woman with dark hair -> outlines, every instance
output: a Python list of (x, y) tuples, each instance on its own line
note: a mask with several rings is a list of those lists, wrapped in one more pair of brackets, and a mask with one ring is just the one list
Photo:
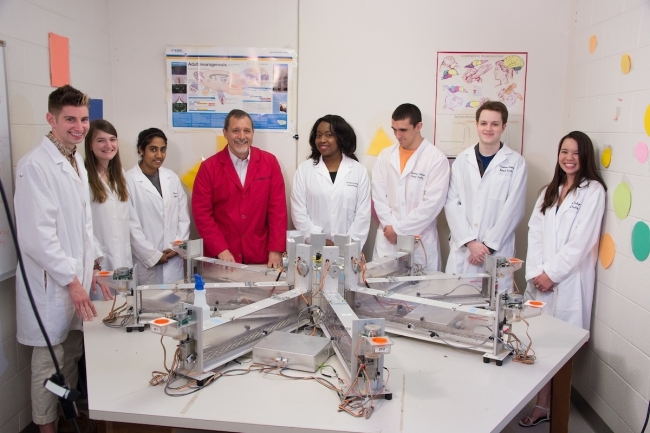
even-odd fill
[(157, 250), (153, 257), (139, 256), (138, 252), (133, 250), (135, 262), (139, 265), (137, 273), (139, 284), (158, 284), (175, 282), (184, 279), (183, 260), (170, 247), (175, 240), (188, 240), (190, 221), (186, 194), (177, 175), (172, 170), (161, 167), (166, 157), (167, 139), (162, 130), (155, 128), (150, 128), (139, 133), (137, 147), (140, 158), (139, 163), (126, 173), (130, 200), (146, 238)]
[(311, 131), (309, 141), (311, 148), (309, 159), (301, 164), (295, 174), (291, 196), (292, 219), (297, 230), (301, 230), (307, 238), (313, 233), (326, 233), (327, 245), (333, 245), (333, 236), (337, 234), (350, 236), (358, 240), (362, 248), (367, 238), (370, 225), (371, 210), (370, 203), (370, 184), (366, 168), (358, 160), (354, 153), (356, 149), (356, 135), (353, 129), (342, 117), (335, 115), (326, 115), (316, 121)]
[[(85, 140), (85, 166), (87, 170), (90, 189), (93, 230), (104, 258), (101, 264), (104, 269), (113, 270), (119, 267), (133, 267), (132, 253), (147, 260), (153, 259), (156, 255), (160, 256), (159, 251), (146, 239), (134, 210), (128, 201), (129, 195), (124, 171), (120, 159), (118, 138), (116, 130), (110, 122), (100, 119), (92, 122)], [(103, 294), (106, 300), (111, 293), (106, 289)], [(99, 298), (92, 291), (91, 299)]]
[[(579, 327), (589, 330), (590, 324), (600, 232), (606, 197), (606, 185), (597, 171), (592, 141), (585, 133), (573, 131), (561, 139), (558, 148), (558, 157), (553, 180), (541, 193), (536, 203), (529, 222), (528, 250), (526, 268), (526, 298), (545, 302), (544, 312)], [(531, 426), (550, 420), (550, 381), (538, 394), (537, 402), (530, 414), (519, 421), (521, 426)]]

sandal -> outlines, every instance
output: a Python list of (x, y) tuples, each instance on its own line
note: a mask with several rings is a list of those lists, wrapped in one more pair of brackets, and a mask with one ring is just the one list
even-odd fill
[(546, 416), (543, 416), (534, 421), (533, 420), (530, 414), (522, 419), (518, 422), (520, 426), (525, 427), (530, 427), (538, 425), (544, 422), (550, 422), (550, 408), (546, 408), (535, 404), (534, 408), (538, 408), (546, 411)]

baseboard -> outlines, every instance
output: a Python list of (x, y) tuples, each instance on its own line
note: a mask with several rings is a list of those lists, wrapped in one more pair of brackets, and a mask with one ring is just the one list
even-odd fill
[(571, 394), (571, 402), (583, 418), (588, 423), (595, 433), (614, 433), (612, 429), (608, 426), (589, 404), (576, 389), (572, 385)]

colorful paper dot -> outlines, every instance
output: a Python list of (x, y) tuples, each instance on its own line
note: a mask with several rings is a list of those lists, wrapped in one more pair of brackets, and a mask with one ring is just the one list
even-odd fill
[(605, 268), (609, 268), (614, 260), (615, 254), (615, 244), (610, 234), (606, 233), (602, 237), (600, 243), (599, 254), (599, 258), (601, 265)]
[(612, 151), (611, 147), (608, 146), (603, 152), (601, 156), (601, 162), (603, 166), (603, 167), (608, 168), (611, 162), (612, 156)]
[(622, 181), (616, 188), (614, 192), (613, 201), (615, 212), (618, 218), (622, 220), (628, 216), (631, 206), (631, 192), (630, 188), (628, 184)]
[(632, 250), (634, 255), (637, 260), (642, 261), (646, 260), (650, 252), (650, 229), (646, 223), (639, 221), (635, 225), (632, 231)]
[(620, 65), (622, 73), (627, 75), (630, 71), (631, 67), (631, 59), (629, 55), (624, 53), (621, 57)]
[(648, 148), (647, 144), (643, 142), (639, 142), (636, 146), (634, 151), (637, 161), (642, 164), (646, 162), (648, 158)]
[(589, 40), (589, 52), (593, 54), (595, 51), (597, 47), (597, 39), (595, 35), (592, 35)]

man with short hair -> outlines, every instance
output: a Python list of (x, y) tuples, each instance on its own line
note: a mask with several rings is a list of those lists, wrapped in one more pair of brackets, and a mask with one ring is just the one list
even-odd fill
[[(451, 179), (445, 210), (451, 233), (450, 244), (450, 253), (446, 269), (447, 273), (462, 274), (482, 272), (486, 254), (511, 258), (515, 252), (515, 230), (524, 215), (527, 175), (527, 168), (524, 158), (501, 141), (501, 137), (506, 128), (508, 113), (506, 106), (499, 101), (487, 101), (476, 112), (476, 125), (479, 138), (478, 143), (459, 154), (452, 166)], [(507, 288), (511, 288), (511, 278), (501, 282)]]
[(266, 263), (270, 267), (280, 267), (286, 243), (287, 216), (284, 180), (277, 159), (271, 154), (252, 146), (254, 131), (252, 119), (245, 111), (234, 109), (226, 116), (223, 133), (228, 143), (226, 148), (201, 163), (193, 188), (192, 207), (196, 227), (203, 240), (205, 255), (227, 261), (250, 264)]
[[(16, 175), (15, 210), (18, 240), (23, 257), (25, 273), (41, 318), (66, 381), (75, 389), (77, 382), (77, 364), (83, 352), (82, 321), (98, 316), (88, 294), (95, 281), (95, 269), (103, 257), (93, 235), (88, 179), (82, 158), (76, 151), (77, 145), (83, 141), (89, 127), (88, 96), (66, 84), (49, 95), (47, 119), (52, 129), (36, 148), (19, 160)], [(21, 273), (19, 268), (16, 276), (17, 338), (20, 343), (34, 347), (31, 364), (32, 374), (32, 417), (42, 433), (53, 433), (58, 416), (56, 395), (45, 389), (44, 383), (56, 370), (32, 309)]]
[(420, 110), (414, 104), (401, 104), (392, 115), (392, 129), (399, 143), (382, 150), (373, 168), (372, 185), (372, 196), (375, 211), (379, 221), (379, 228), (376, 236), (373, 260), (384, 257), (397, 251), (397, 235), (410, 235), (419, 236), (420, 242), (415, 251), (414, 262), (421, 270), (436, 271), (440, 270), (439, 243), (436, 223), (438, 215), (444, 206), (449, 180), (449, 164), (444, 154), (421, 135), (422, 117)]

